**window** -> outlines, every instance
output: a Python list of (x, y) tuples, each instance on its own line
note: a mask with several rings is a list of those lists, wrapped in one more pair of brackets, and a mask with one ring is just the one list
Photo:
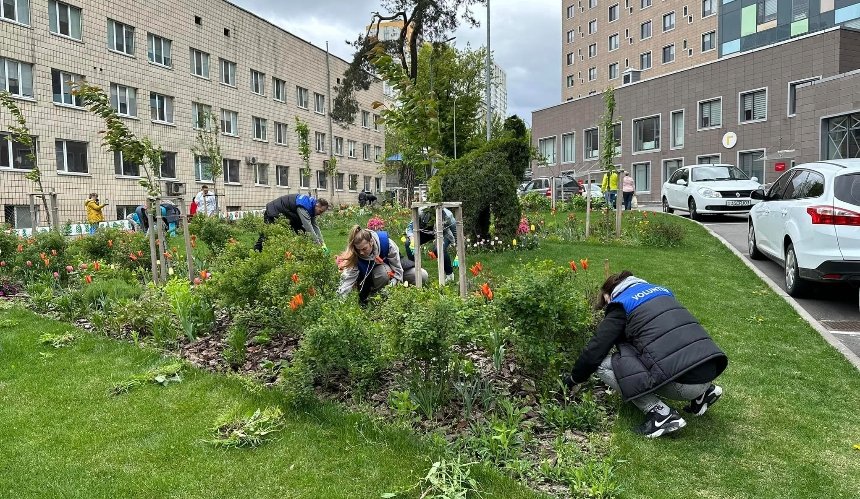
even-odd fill
[(195, 102), (192, 102), (192, 110), (193, 128), (199, 130), (212, 131), (212, 115), (211, 106)]
[(616, 34), (610, 35), (608, 39), (608, 51), (612, 51), (618, 49), (619, 47), (619, 35), (617, 32)]
[(147, 37), (147, 53), (148, 61), (155, 64), (167, 67), (172, 67), (171, 48), (172, 50), (172, 41), (153, 34), (149, 33)]
[(56, 69), (52, 69), (52, 80), (53, 102), (59, 104), (79, 107), (84, 106), (81, 97), (72, 95), (73, 84), (79, 81), (84, 80), (84, 76), (64, 72)]
[(364, 128), (369, 128), (370, 126), (370, 113), (367, 111), (361, 111), (361, 126)]
[(575, 5), (571, 5), (567, 7), (566, 11), (566, 15), (567, 19), (575, 18), (574, 17), (575, 12), (576, 8)]
[(358, 182), (358, 177), (360, 177), (356, 174), (350, 174), (349, 177), (349, 182), (348, 187), (350, 191), (355, 191), (357, 190)]
[[(78, 40), (82, 40), (82, 35), (81, 8), (53, 0), (49, 0), (49, 26), (50, 32)], [(28, 0), (18, 0), (19, 5), (21, 4), (28, 5)], [(8, 7), (7, 2), (3, 1), (4, 7)], [(29, 21), (25, 22), (18, 20), (24, 24), (29, 24)], [(7, 13), (4, 8), (4, 18)]]
[(269, 165), (262, 163), (257, 163), (254, 167), (254, 185), (269, 185)]
[(618, 78), (618, 63), (613, 63), (609, 65), (608, 70), (609, 80), (612, 80)]
[(645, 22), (640, 25), (640, 40), (649, 39), (652, 35), (652, 23), (650, 20)]
[(371, 185), (371, 177), (369, 176), (365, 176), (363, 177), (364, 183), (364, 190), (366, 191), (370, 191)]
[(788, 101), (787, 112), (789, 117), (794, 116), (797, 111), (797, 104), (796, 99), (797, 91), (797, 87), (811, 82), (817, 81), (821, 78), (815, 77), (817, 78), (813, 78), (792, 82), (789, 83), (788, 96)]
[(239, 184), (240, 182), (239, 169), (240, 171), (240, 161), (235, 159), (230, 159), (224, 158), (222, 161), (224, 180), (225, 184)]
[(675, 48), (674, 44), (671, 44), (662, 48), (662, 63), (665, 64), (673, 62), (675, 59)]
[(595, 57), (597, 54), (597, 43), (589, 45), (588, 49), (589, 57)]
[(633, 120), (633, 153), (658, 150), (660, 149), (660, 116), (649, 117)]
[(130, 55), (134, 55), (134, 27), (133, 27), (108, 18), (108, 46), (111, 50)]
[(671, 12), (663, 15), (663, 32), (669, 31), (675, 28), (675, 12)]
[(650, 192), (650, 162), (643, 162), (641, 163), (634, 163), (632, 166), (632, 174), (637, 192)]
[(777, 0), (758, 0), (757, 4), (758, 24), (762, 24), (776, 20), (777, 12)]
[(286, 81), (273, 77), (272, 79), (273, 95), (274, 100), (282, 102), (286, 102)]
[(652, 4), (652, 0), (640, 0), (640, 9), (644, 9), (650, 7)]
[(597, 128), (594, 128), (585, 130), (584, 135), (584, 160), (590, 160), (597, 159), (599, 155), (600, 144), (599, 143), (599, 132)]
[(300, 169), (300, 182), (299, 187), (305, 189), (310, 189), (310, 181), (311, 177), (309, 172), (305, 171), (304, 169)]
[(0, 90), (3, 90), (16, 97), (33, 97), (33, 65), (10, 59), (0, 58)]
[(212, 171), (210, 157), (195, 155), (194, 159), (195, 165), (195, 180), (199, 182), (214, 182), (213, 172)]
[(309, 102), (308, 101), (309, 98), (308, 93), (308, 89), (302, 87), (296, 86), (297, 98), (297, 106), (304, 109), (308, 109)]
[(362, 143), (363, 149), (363, 160), (368, 161), (370, 160), (371, 150), (371, 145), (366, 143)]
[(616, 21), (619, 17), (619, 6), (620, 5), (616, 4), (609, 7), (608, 15), (609, 21), (610, 22)]
[(575, 80), (573, 75), (567, 75), (566, 80), (566, 86), (569, 88), (574, 86), (574, 80)]
[(151, 120), (162, 123), (173, 124), (173, 97), (151, 92), (150, 95)]
[(712, 15), (716, 13), (716, 0), (702, 0), (702, 18)]
[(288, 145), (288, 125), (284, 123), (275, 122), (275, 132), (276, 130), (275, 140), (276, 144), (283, 145)]
[(663, 179), (669, 180), (673, 174), (679, 169), (683, 166), (683, 159), (673, 159), (669, 160), (663, 160)]
[(261, 72), (251, 69), (250, 72), (250, 90), (254, 93), (260, 95), (265, 96), (265, 74)]
[(137, 117), (136, 89), (115, 83), (111, 83), (110, 88), (110, 103), (119, 116), (133, 117)]
[(337, 173), (335, 176), (335, 189), (339, 191), (345, 190), (344, 189), (344, 180), (345, 174), (343, 173)]
[[(30, 205), (4, 205), (4, 210), (5, 222), (17, 229), (26, 228), (32, 228), (34, 225), (30, 211)], [(36, 208), (36, 218), (39, 218), (40, 207), (37, 203)]]
[(139, 165), (133, 163), (125, 159), (121, 151), (114, 151), (115, 174), (121, 176), (127, 176), (136, 177), (140, 176), (140, 170)]
[(722, 105), (721, 98), (718, 98), (699, 102), (699, 114), (698, 129), (704, 129), (718, 127), (722, 126), (721, 117), (721, 109)]
[(334, 154), (337, 156), (343, 156), (343, 139), (344, 138), (335, 136), (334, 139)]
[(574, 53), (571, 52), (566, 54), (566, 63), (569, 67), (569, 65), (573, 65), (574, 61)]
[(356, 142), (352, 140), (348, 140), (347, 143), (348, 148), (347, 149), (349, 158), (356, 158)]
[(56, 148), (57, 172), (88, 173), (87, 156), (87, 143), (63, 140), (58, 140), (55, 142)]
[(315, 102), (315, 107), (314, 111), (319, 114), (325, 114), (325, 95), (314, 92), (314, 96)]
[(379, 163), (382, 159), (382, 147), (380, 146), (374, 146), (374, 160)]
[(276, 165), (276, 185), (282, 187), (289, 187), (289, 167), (284, 165)]
[(860, 113), (855, 113), (823, 119), (823, 131), (827, 134), (823, 154), (826, 159), (860, 158)]
[(5, 19), (26, 25), (30, 25), (30, 19), (29, 0), (4, 0), (0, 5), (0, 18)]
[[(190, 49), (191, 69), (191, 73), (197, 76), (208, 79), (209, 77), (209, 54), (193, 48)], [(233, 80), (235, 85), (235, 73)]]
[(373, 127), (375, 131), (380, 131), (380, 116), (374, 113), (373, 118)]
[(588, 71), (588, 79), (589, 81), (593, 81), (597, 79), (596, 67), (590, 67)]
[(570, 30), (566, 32), (567, 44), (574, 43), (575, 39), (575, 31), (573, 30)]
[(221, 112), (221, 132), (226, 135), (238, 136), (238, 131), (237, 127), (238, 119), (238, 112), (222, 109)]
[(589, 8), (590, 9), (595, 8), (597, 5), (597, 0), (588, 0)]
[(162, 152), (161, 162), (159, 172), (156, 173), (158, 177), (171, 179), (176, 178), (176, 159), (177, 153), (173, 152)]
[(317, 188), (320, 189), (327, 189), (327, 176), (325, 172), (321, 170), (316, 172), (317, 173), (316, 178), (317, 176)]
[(650, 51), (640, 54), (640, 70), (645, 70), (650, 69), (652, 65), (651, 60), (651, 52)]
[(715, 31), (711, 31), (703, 34), (702, 35), (701, 51), (704, 52), (712, 50), (715, 48)]
[(542, 157), (545, 161), (547, 165), (554, 165), (556, 162), (556, 157), (555, 136), (546, 138), (539, 139), (539, 152)]
[(259, 117), (252, 117), (254, 133), (253, 139), (261, 141), (267, 141), (267, 120)]
[(684, 148), (684, 113), (683, 109), (678, 111), (672, 111), (670, 118), (670, 141), (671, 143), (670, 148), (676, 149), (677, 148)]
[(315, 132), (315, 137), (316, 151), (322, 153), (326, 152), (326, 134), (319, 132)]
[(809, 18), (808, 17), (809, 11), (809, 0), (792, 0), (792, 21), (797, 21)]
[(236, 85), (236, 63), (224, 59), (220, 59), (220, 82), (223, 84), (235, 87)]
[(134, 205), (116, 205), (117, 220), (122, 220), (135, 212), (138, 205), (134, 204)]
[(621, 123), (614, 123), (613, 126), (614, 156), (620, 156), (622, 148), (622, 127)]
[(697, 164), (721, 164), (721, 158), (719, 154), (715, 154), (713, 155), (703, 155), (697, 157)]
[(590, 21), (588, 25), (588, 34), (593, 34), (597, 32), (597, 19)]
[(562, 163), (575, 163), (575, 133), (562, 134)]
[[(24, 170), (31, 170), (34, 165), (34, 159), (36, 156), (36, 147), (31, 148), (23, 143), (11, 140), (11, 135), (4, 133), (0, 133), (0, 167)], [(35, 145), (37, 137), (32, 137)], [(33, 157), (29, 157), (32, 151)]]
[(764, 180), (764, 150), (755, 150), (753, 151), (749, 151), (739, 152), (738, 159), (738, 168), (744, 172), (748, 177), (754, 177)]
[(756, 121), (762, 121), (767, 119), (767, 89), (761, 89), (740, 94), (740, 100), (739, 121), (740, 123)]

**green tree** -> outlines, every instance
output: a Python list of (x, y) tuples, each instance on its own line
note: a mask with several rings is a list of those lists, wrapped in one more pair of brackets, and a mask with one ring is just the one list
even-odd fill
[(600, 159), (601, 169), (607, 172), (605, 175), (618, 175), (616, 199), (616, 238), (621, 236), (621, 210), (620, 210), (622, 194), (621, 191), (621, 179), (619, 174), (615, 172), (616, 168), (613, 161), (616, 154), (616, 148), (619, 144), (615, 139), (614, 133), (615, 113), (616, 104), (614, 92), (614, 88), (610, 86), (605, 90), (603, 95), (605, 107), (605, 111), (600, 123), (600, 132), (603, 137), (602, 145), (600, 153)]

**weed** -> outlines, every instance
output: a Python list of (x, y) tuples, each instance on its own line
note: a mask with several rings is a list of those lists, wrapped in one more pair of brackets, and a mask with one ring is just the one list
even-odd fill
[(571, 482), (571, 494), (576, 497), (592, 499), (611, 499), (621, 496), (621, 486), (615, 472), (615, 465), (610, 457), (603, 458), (589, 458), (581, 465), (572, 469), (570, 478)]
[(246, 357), (246, 344), (248, 336), (248, 328), (246, 324), (240, 323), (234, 323), (228, 331), (226, 341), (226, 346), (222, 354), (225, 360), (234, 368), (244, 364)]
[(0, 328), (14, 328), (19, 326), (19, 321), (17, 321), (10, 319), (4, 319), (0, 320)]
[(447, 384), (444, 380), (422, 377), (416, 374), (412, 378), (409, 383), (409, 392), (418, 409), (427, 419), (432, 420), (438, 410), (446, 404), (449, 399), (449, 394), (447, 388)]
[(476, 376), (471, 378), (467, 377), (461, 377), (458, 381), (454, 383), (454, 387), (457, 392), (458, 393), (463, 404), (465, 419), (470, 419), (473, 411), (474, 404), (479, 395), (482, 382), (481, 378)]
[(278, 407), (267, 407), (263, 409), (257, 409), (251, 416), (239, 417), (229, 415), (222, 417), (213, 429), (215, 437), (208, 442), (218, 447), (227, 448), (233, 448), (256, 447), (260, 445), (274, 433), (281, 431), (285, 425), (283, 411)]
[(585, 392), (579, 402), (562, 402), (550, 401), (542, 405), (539, 409), (540, 414), (548, 425), (562, 431), (566, 430), (593, 431), (600, 429), (607, 418), (604, 408), (598, 404), (591, 392)]
[(472, 497), (481, 497), (476, 481), (471, 475), (471, 467), (476, 463), (464, 462), (460, 456), (441, 459), (433, 463), (426, 476), (414, 486), (399, 492), (391, 492), (382, 494), (381, 498), (392, 498), (405, 496), (417, 489), (421, 489), (421, 499), (466, 499)]
[(72, 344), (76, 338), (72, 333), (67, 332), (65, 333), (60, 333), (56, 334), (44, 333), (39, 337), (39, 344), (51, 345), (52, 347), (57, 349), (66, 347)]
[(398, 390), (392, 390), (389, 394), (388, 400), (390, 408), (393, 410), (398, 419), (403, 421), (412, 419), (419, 407), (412, 398), (408, 390), (396, 391)]
[(188, 339), (193, 341), (199, 333), (207, 329), (214, 321), (214, 313), (212, 308), (201, 295), (195, 292), (186, 280), (178, 278), (173, 278), (164, 287), (170, 306), (177, 317), (183, 331)]
[(164, 386), (172, 382), (181, 382), (181, 372), (184, 368), (183, 364), (179, 362), (168, 364), (151, 369), (143, 374), (134, 376), (126, 380), (116, 384), (109, 390), (109, 395), (119, 395), (127, 393), (135, 388), (143, 385), (152, 383)]

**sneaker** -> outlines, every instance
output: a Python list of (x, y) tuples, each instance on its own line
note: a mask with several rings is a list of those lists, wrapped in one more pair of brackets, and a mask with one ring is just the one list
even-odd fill
[(451, 274), (446, 274), (445, 279), (445, 284), (447, 284), (453, 281), (454, 281), (454, 275), (453, 273)]
[(719, 399), (723, 392), (723, 389), (717, 385), (711, 384), (702, 395), (695, 399), (690, 401), (688, 405), (684, 409), (685, 412), (693, 414), (695, 416), (701, 416)]
[(669, 415), (663, 415), (659, 414), (658, 409), (655, 408), (647, 413), (645, 422), (636, 428), (636, 432), (648, 438), (656, 438), (666, 434), (674, 432), (686, 426), (686, 422), (675, 409), (670, 409)]

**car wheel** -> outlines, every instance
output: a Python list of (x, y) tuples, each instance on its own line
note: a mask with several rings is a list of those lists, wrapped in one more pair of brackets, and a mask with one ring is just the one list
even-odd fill
[(748, 255), (751, 260), (761, 260), (764, 256), (761, 251), (757, 247), (756, 242), (755, 231), (752, 222), (750, 222), (748, 232)]
[(799, 273), (799, 269), (796, 255), (793, 244), (789, 243), (786, 249), (785, 258), (785, 282), (786, 292), (791, 296), (795, 297), (802, 296), (806, 291), (808, 287), (808, 282), (800, 278)]
[(701, 216), (697, 210), (696, 201), (691, 197), (689, 200), (688, 204), (690, 219), (696, 221), (701, 221)]
[(662, 199), (662, 209), (664, 213), (670, 214), (674, 213), (674, 211), (669, 205), (667, 197), (664, 196)]

